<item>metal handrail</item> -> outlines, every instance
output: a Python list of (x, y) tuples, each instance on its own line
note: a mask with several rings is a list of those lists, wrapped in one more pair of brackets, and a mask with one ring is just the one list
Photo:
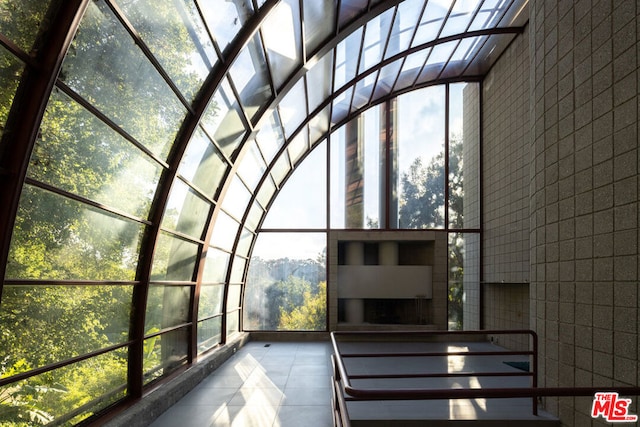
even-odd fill
[[(331, 332), (331, 339), (334, 351), (334, 384), (339, 401), (342, 405), (337, 405), (336, 410), (346, 410), (343, 403), (351, 401), (392, 400), (466, 399), (479, 398), (532, 398), (532, 414), (537, 416), (537, 401), (538, 397), (557, 396), (592, 396), (599, 392), (616, 392), (621, 395), (634, 396), (640, 395), (640, 387), (616, 387), (612, 386), (594, 387), (538, 387), (538, 336), (533, 330), (481, 330), (479, 331), (401, 331)], [(497, 355), (529, 355), (532, 359), (529, 372), (483, 372), (479, 373), (467, 372), (420, 374), (391, 374), (349, 375), (343, 359), (354, 357), (424, 357), (458, 355)], [(401, 352), (357, 353), (341, 354), (338, 343), (338, 337), (347, 336), (361, 338), (369, 336), (378, 338), (384, 336), (402, 337), (469, 336), (507, 335), (508, 334), (527, 334), (532, 338), (530, 351), (446, 352)], [(413, 378), (479, 376), (524, 376), (531, 376), (531, 387), (495, 388), (416, 389), (372, 389), (353, 387), (351, 379), (389, 378)], [(341, 419), (350, 418), (344, 412)]]

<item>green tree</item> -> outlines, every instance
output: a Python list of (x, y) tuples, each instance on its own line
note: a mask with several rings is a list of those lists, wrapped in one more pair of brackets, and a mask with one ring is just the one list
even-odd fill
[(304, 292), (302, 305), (296, 307), (288, 312), (281, 308), (280, 316), (279, 329), (288, 330), (309, 330), (313, 331), (324, 330), (326, 327), (326, 282), (321, 282), (318, 286), (318, 290), (315, 294), (308, 290)]
[[(402, 191), (400, 201), (399, 222), (401, 228), (423, 229), (428, 228), (443, 228), (445, 224), (445, 209), (449, 210), (449, 229), (460, 229), (464, 227), (463, 203), (464, 199), (463, 150), (463, 139), (461, 135), (454, 135), (449, 142), (449, 174), (445, 182), (445, 157), (443, 152), (432, 159), (431, 163), (425, 165), (421, 157), (415, 158), (408, 170), (401, 175)], [(452, 234), (449, 243), (449, 262), (448, 309), (450, 321), (454, 322), (456, 328), (462, 328), (463, 278), (464, 242), (461, 234)], [(445, 207), (445, 185), (448, 185), (448, 199), (449, 205)]]

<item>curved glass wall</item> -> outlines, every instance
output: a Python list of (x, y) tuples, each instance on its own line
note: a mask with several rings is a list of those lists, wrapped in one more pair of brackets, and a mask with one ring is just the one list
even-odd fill
[[(479, 228), (479, 130), (477, 83), (426, 87), (449, 79), (478, 81), (497, 53), (519, 32), (526, 19), (522, 1), (493, 0), (470, 2), (440, 1), (223, 1), (181, 0), (160, 5), (150, 1), (128, 2), (119, 0), (9, 1), (0, 4), (0, 169), (12, 172), (3, 176), (3, 276), (0, 305), (1, 347), (7, 351), (0, 367), (0, 423), (19, 424), (23, 418), (72, 425), (127, 397), (141, 397), (143, 386), (150, 386), (246, 329), (326, 330), (332, 313), (327, 311), (329, 237), (334, 230), (434, 229), (451, 236), (449, 247), (471, 247)], [(295, 294), (295, 305), (282, 302)], [(43, 99), (29, 98), (36, 89)], [(452, 274), (451, 283), (464, 280)]]

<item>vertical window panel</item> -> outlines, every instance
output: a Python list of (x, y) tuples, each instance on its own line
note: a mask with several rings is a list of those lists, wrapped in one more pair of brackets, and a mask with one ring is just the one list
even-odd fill
[(246, 151), (239, 164), (237, 173), (251, 190), (255, 189), (266, 170), (266, 165), (256, 144), (255, 139), (247, 143)]
[(230, 283), (233, 284), (244, 283), (244, 274), (246, 263), (246, 259), (241, 257), (237, 256), (234, 259), (230, 279)]
[(59, 78), (76, 92), (92, 103), (112, 120), (162, 159), (166, 159), (181, 124), (188, 113), (170, 88), (103, 1), (90, 2), (79, 29), (63, 64)]
[(267, 163), (271, 162), (284, 143), (284, 136), (279, 114), (278, 114), (277, 110), (274, 110), (266, 124), (262, 126), (256, 137), (256, 140), (261, 151)]
[(245, 330), (326, 330), (326, 233), (268, 233), (264, 232), (259, 234), (250, 264), (245, 292), (243, 307), (244, 317), (243, 325)]
[(404, 94), (398, 98), (397, 112), (398, 124), (397, 130), (398, 140), (398, 163), (399, 181), (397, 192), (399, 199), (399, 228), (445, 228), (444, 217), (445, 201), (444, 197), (445, 179), (444, 153), (445, 133), (445, 86), (436, 86)]
[(391, 34), (385, 55), (385, 59), (393, 56), (407, 49), (412, 38), (424, 3), (424, 0), (407, 0), (399, 4), (397, 11), (391, 30)]
[(323, 102), (330, 97), (333, 72), (333, 52), (329, 52), (312, 67), (306, 74), (308, 95), (308, 104), (309, 112), (313, 112)]
[(307, 116), (306, 101), (306, 95), (304, 79), (300, 79), (287, 95), (283, 99), (278, 106), (280, 115), (285, 132), (286, 137), (289, 138)]
[(251, 198), (251, 194), (242, 181), (241, 181), (236, 174), (231, 180), (231, 182), (222, 201), (222, 208), (229, 214), (238, 220), (242, 219)]

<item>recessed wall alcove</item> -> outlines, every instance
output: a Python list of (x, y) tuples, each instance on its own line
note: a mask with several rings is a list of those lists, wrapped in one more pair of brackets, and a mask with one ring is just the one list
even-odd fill
[(446, 234), (434, 231), (337, 231), (330, 234), (330, 284), (329, 305), (336, 315), (329, 317), (336, 320), (330, 328), (340, 330), (367, 329), (411, 329), (416, 328), (445, 329), (447, 320), (446, 303), (446, 253), (447, 247)]

